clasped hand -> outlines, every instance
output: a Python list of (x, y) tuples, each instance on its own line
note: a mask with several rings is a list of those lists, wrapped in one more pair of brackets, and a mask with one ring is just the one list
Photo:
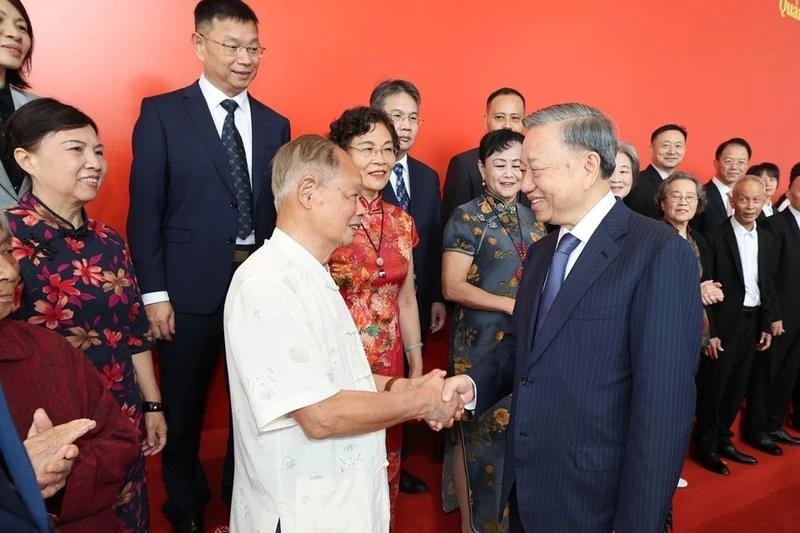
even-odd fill
[(446, 371), (436, 369), (418, 378), (410, 379), (410, 386), (424, 398), (423, 415), (419, 418), (425, 421), (433, 431), (439, 431), (443, 428), (452, 426), (456, 420), (461, 420), (464, 409), (464, 404), (458, 395), (454, 395), (447, 400), (443, 399)]

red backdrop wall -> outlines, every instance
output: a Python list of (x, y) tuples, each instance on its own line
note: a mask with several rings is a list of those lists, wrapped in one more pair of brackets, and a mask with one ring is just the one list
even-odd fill
[[(452, 154), (475, 145), (483, 132), (482, 118), (486, 94), (505, 84), (521, 89), (528, 98), (528, 111), (553, 103), (576, 100), (598, 106), (615, 120), (622, 138), (632, 141), (648, 162), (649, 131), (661, 123), (677, 121), (689, 128), (688, 152), (684, 168), (707, 180), (713, 173), (713, 150), (722, 139), (742, 135), (754, 145), (753, 162), (768, 160), (778, 163), (785, 175), (800, 156), (798, 88), (800, 21), (788, 16), (798, 0), (570, 0), (539, 0), (524, 2), (487, 2), (482, 0), (330, 1), (250, 0), (261, 21), (261, 41), (268, 48), (251, 93), (291, 119), (294, 136), (308, 132), (326, 133), (328, 123), (347, 107), (366, 102), (373, 84), (387, 77), (412, 79), (421, 89), (423, 125), (414, 154), (443, 173)], [(194, 0), (24, 0), (33, 22), (36, 38), (32, 81), (34, 93), (56, 97), (80, 107), (98, 121), (110, 161), (110, 173), (98, 200), (91, 205), (93, 215), (123, 231), (127, 210), (127, 186), (130, 164), (130, 135), (142, 97), (189, 85), (201, 71), (190, 46)]]

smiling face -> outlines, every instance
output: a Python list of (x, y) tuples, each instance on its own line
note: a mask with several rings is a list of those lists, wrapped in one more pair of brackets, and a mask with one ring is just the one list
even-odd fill
[(222, 20), (215, 18), (212, 24), (198, 26), (198, 32), (193, 37), (193, 45), (196, 54), (203, 64), (205, 77), (216, 87), (230, 97), (234, 96), (247, 89), (256, 76), (261, 58), (252, 56), (242, 49), (231, 56), (225, 47), (219, 44), (241, 47), (258, 45), (258, 28), (254, 22), (242, 22), (231, 19)]
[(389, 116), (393, 123), (399, 139), (399, 150), (398, 159), (410, 150), (414, 143), (419, 130), (419, 108), (415, 100), (405, 92), (401, 91), (387, 97), (384, 101), (382, 110)]
[(360, 172), (362, 177), (362, 183), (365, 195), (371, 197), (381, 191), (388, 182), (391, 171), (396, 161), (396, 157), (391, 134), (384, 124), (375, 122), (367, 133), (352, 138), (347, 148), (347, 152), (351, 157), (353, 162)]
[(697, 184), (689, 179), (677, 179), (668, 186), (665, 197), (660, 203), (660, 205), (666, 220), (674, 225), (681, 225), (688, 222), (695, 216), (698, 206)]
[(650, 146), (651, 158), (654, 165), (663, 170), (671, 173), (680, 165), (684, 158), (686, 149), (686, 140), (683, 134), (677, 130), (668, 130), (662, 132), (654, 138)]
[(484, 163), (479, 161), (479, 169), (488, 191), (506, 202), (510, 202), (514, 200), (520, 190), (522, 177), (521, 164), (521, 154), (522, 144), (515, 143), (506, 149), (489, 155)]
[(778, 183), (778, 179), (770, 175), (766, 172), (762, 172), (759, 177), (764, 185), (766, 192), (766, 198), (771, 200), (775, 193), (777, 189)]
[(612, 192), (617, 198), (624, 198), (630, 193), (633, 183), (632, 161), (628, 155), (618, 150), (615, 160), (615, 171), (609, 180), (609, 184)]
[(46, 135), (31, 152), (20, 147), (15, 150), (15, 157), (22, 168), (32, 179), (33, 193), (49, 206), (72, 205), (83, 205), (95, 198), (107, 172), (107, 164), (104, 154), (104, 148), (92, 126), (85, 126), (81, 128), (60, 131)]
[(31, 39), (28, 26), (22, 14), (7, 0), (0, 0), (0, 69), (18, 70), (29, 53), (31, 45)]
[(717, 178), (730, 187), (739, 180), (745, 173), (749, 160), (749, 156), (746, 148), (739, 144), (730, 143), (724, 148), (719, 157), (714, 163)]
[(13, 254), (11, 234), (0, 228), (0, 319), (4, 318), (14, 311), (14, 294), (19, 281), (19, 265)]
[(339, 156), (339, 166), (334, 175), (325, 180), (320, 182), (312, 196), (314, 199), (315, 233), (323, 237), (331, 250), (351, 243), (354, 235), (360, 226), (363, 213), (358, 199), (362, 186), (362, 179), (360, 171), (349, 158), (343, 154)]
[[(522, 190), (530, 201), (538, 221), (564, 226), (569, 230), (586, 214), (587, 192), (597, 184), (599, 168), (599, 158), (596, 153), (571, 149), (561, 139), (562, 123), (550, 123), (535, 127), (527, 132), (522, 149), (522, 159), (524, 170)], [(606, 193), (608, 185), (604, 182)]]

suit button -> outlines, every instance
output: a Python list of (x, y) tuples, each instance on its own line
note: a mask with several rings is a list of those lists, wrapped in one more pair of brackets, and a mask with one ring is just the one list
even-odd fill
[(231, 201), (230, 203), (230, 207), (233, 208), (237, 208), (238, 206), (238, 205), (235, 201)]
[(234, 244), (235, 243), (235, 239), (233, 237), (230, 237), (226, 238), (226, 243), (230, 244)]
[(524, 377), (523, 379), (522, 377), (521, 383), (523, 386), (527, 386), (531, 384), (533, 380), (532, 379), (528, 377)]

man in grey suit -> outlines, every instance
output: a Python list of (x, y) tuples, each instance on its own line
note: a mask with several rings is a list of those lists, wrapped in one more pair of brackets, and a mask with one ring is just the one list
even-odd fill
[[(455, 208), (471, 200), (483, 192), (482, 178), (478, 170), (478, 147), (469, 150), (456, 155), (451, 159), (447, 170), (442, 202), (443, 225), (445, 226)], [(486, 105), (485, 121), (487, 132), (508, 128), (522, 133), (524, 129), (522, 122), (525, 108), (525, 99), (521, 92), (509, 87), (502, 87), (489, 95)]]

